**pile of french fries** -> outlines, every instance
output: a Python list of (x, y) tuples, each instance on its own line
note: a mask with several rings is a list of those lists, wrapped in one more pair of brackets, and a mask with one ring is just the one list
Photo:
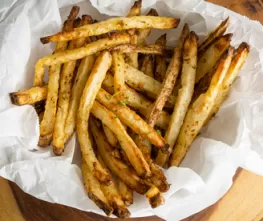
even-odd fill
[[(179, 166), (197, 135), (207, 122), (214, 116), (225, 99), (249, 52), (249, 44), (243, 43), (235, 50), (230, 44), (232, 34), (225, 34), (229, 21), (229, 17), (224, 21), (199, 44), (197, 35), (185, 23), (176, 47), (172, 51), (166, 47), (166, 35), (161, 35), (153, 45), (145, 45), (146, 39), (153, 29), (169, 29), (178, 27), (180, 19), (158, 16), (156, 10), (151, 9), (146, 16), (140, 15), (142, 1), (135, 2), (127, 17), (117, 17), (102, 21), (95, 21), (88, 15), (78, 16), (79, 8), (74, 6), (63, 26), (62, 32), (41, 39), (42, 43), (56, 42), (54, 53), (38, 60), (35, 69), (34, 86), (26, 91), (10, 93), (11, 102), (16, 105), (34, 104), (39, 115), (40, 129), (39, 146), (46, 147), (52, 143), (54, 155), (61, 155), (69, 139), (76, 130), (82, 154), (82, 169), (83, 179), (89, 198), (108, 215), (114, 214), (121, 218), (129, 217), (130, 213), (127, 207), (133, 203), (133, 191), (146, 195), (153, 209), (164, 203), (163, 192), (168, 191), (170, 185), (167, 181), (161, 167)], [(45, 66), (49, 67), (49, 79), (47, 84), (44, 80)]]

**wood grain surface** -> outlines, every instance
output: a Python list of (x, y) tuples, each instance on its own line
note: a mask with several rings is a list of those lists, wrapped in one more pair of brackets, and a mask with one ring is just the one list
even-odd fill
[[(239, 169), (234, 179), (234, 184), (225, 196), (215, 204), (204, 210), (184, 220), (185, 221), (221, 221), (225, 220), (230, 221), (256, 221), (263, 220), (263, 177), (258, 176), (245, 170)], [(0, 178), (0, 221), (108, 221), (112, 219), (89, 213), (61, 205), (48, 203), (37, 199), (25, 193), (15, 184)], [(210, 2), (220, 5), (246, 16), (254, 20), (258, 20), (263, 24), (263, 0), (210, 0)], [(127, 219), (127, 221), (161, 221), (161, 219), (157, 217), (146, 217), (148, 218)]]

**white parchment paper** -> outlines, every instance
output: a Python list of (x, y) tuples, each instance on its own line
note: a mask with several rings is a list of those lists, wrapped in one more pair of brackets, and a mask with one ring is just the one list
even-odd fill
[[(201, 38), (228, 16), (232, 19), (228, 32), (234, 32), (232, 46), (238, 46), (243, 40), (251, 45), (251, 52), (237, 79), (234, 84), (228, 98), (214, 119), (203, 129), (201, 134), (194, 142), (180, 168), (171, 168), (165, 172), (171, 187), (169, 191), (164, 194), (166, 201), (165, 205), (152, 210), (144, 196), (136, 195), (134, 204), (130, 208), (133, 217), (156, 215), (170, 221), (176, 221), (191, 215), (213, 204), (223, 196), (231, 186), (233, 177), (238, 167), (244, 168), (263, 176), (263, 83), (263, 29), (260, 24), (226, 9), (200, 0), (168, 0), (164, 1), (146, 0), (143, 3), (143, 12), (147, 12), (151, 6), (156, 8), (159, 14), (181, 18), (181, 23), (177, 29), (168, 31), (168, 45), (175, 45), (179, 34), (184, 23), (188, 22), (190, 26)], [(7, 93), (28, 88), (33, 84), (34, 66), (38, 59), (52, 52), (53, 44), (43, 45), (38, 41), (40, 37), (60, 31), (61, 24), (68, 14), (73, 3), (81, 6), (80, 14), (90, 14), (97, 19), (106, 19), (108, 15), (115, 16), (126, 15), (133, 1), (109, 0), (93, 0), (89, 1), (77, 0), (12, 0), (0, 2), (0, 120), (0, 175), (15, 182), (26, 192), (38, 198), (51, 202), (59, 203), (104, 215), (86, 195), (82, 183), (81, 172), (78, 166), (79, 160), (79, 151), (77, 146), (76, 137), (73, 137), (67, 146), (65, 153), (60, 157), (54, 157), (50, 148), (42, 149), (37, 146), (39, 131), (37, 116), (32, 106), (14, 107), (10, 101)], [(153, 30), (148, 42), (152, 42), (165, 32)]]

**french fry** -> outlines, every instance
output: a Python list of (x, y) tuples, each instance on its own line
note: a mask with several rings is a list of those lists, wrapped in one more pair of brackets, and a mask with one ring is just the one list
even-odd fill
[[(162, 88), (162, 84), (154, 79), (146, 75), (140, 71), (127, 64), (125, 65), (126, 69), (125, 76), (125, 81), (129, 86), (138, 91), (143, 92), (149, 97), (155, 99), (159, 94)], [(171, 95), (170, 95), (167, 101), (169, 107), (173, 107), (175, 103), (175, 96)]]
[[(118, 51), (124, 53), (131, 53), (136, 52), (134, 53), (149, 54), (155, 54), (160, 55), (164, 54), (164, 47), (161, 45), (154, 44), (152, 45), (144, 45), (144, 46), (128, 44), (123, 44), (114, 47), (109, 50), (112, 51)], [(138, 66), (137, 64), (136, 66)]]
[(213, 69), (213, 67), (219, 59), (221, 56), (227, 49), (230, 45), (231, 37), (232, 39), (232, 34), (227, 34), (223, 36), (218, 38), (213, 44), (212, 43), (198, 60), (197, 66), (196, 77), (196, 83), (198, 83), (201, 78), (202, 78)]
[(105, 51), (100, 54), (96, 60), (82, 94), (78, 111), (77, 118), (77, 133), (81, 151), (85, 160), (86, 161), (91, 172), (95, 174), (96, 178), (102, 183), (108, 184), (111, 180), (109, 174), (104, 170), (98, 161), (92, 149), (91, 142), (89, 137), (88, 128), (88, 121), (90, 113), (92, 107), (97, 93), (100, 87), (108, 69), (110, 68), (112, 60), (110, 53)]
[(141, 12), (142, 0), (139, 0), (135, 1), (133, 6), (131, 8), (127, 16), (128, 17), (136, 16), (140, 15)]
[(128, 107), (127, 108), (126, 103), (128, 101), (123, 101), (119, 100), (112, 96), (103, 89), (100, 89), (100, 90), (97, 95), (96, 100), (97, 100), (110, 110), (116, 114), (120, 120), (130, 127), (132, 130), (144, 137), (150, 140), (152, 144), (153, 144), (160, 149), (164, 151), (168, 148), (165, 143), (162, 137), (150, 126), (138, 115)]
[[(155, 70), (154, 77), (157, 81), (162, 82), (165, 77), (166, 71), (166, 61), (164, 56), (160, 55), (156, 55), (155, 58)], [(163, 47), (166, 45), (166, 34), (164, 34), (157, 39), (156, 44), (157, 45), (159, 45)]]
[(104, 124), (102, 124), (105, 135), (107, 138), (107, 140), (112, 147), (117, 147), (119, 142), (118, 141), (118, 140), (113, 132)]
[(230, 21), (229, 16), (228, 18), (221, 22), (219, 26), (208, 35), (199, 46), (198, 49), (198, 55), (199, 57), (202, 56), (202, 55), (209, 45), (213, 43), (216, 39), (216, 38), (220, 37), (224, 34), (227, 29), (229, 25)]
[(151, 55), (144, 55), (143, 59), (142, 57), (142, 62), (140, 71), (141, 71), (146, 75), (152, 78), (154, 77), (153, 72), (153, 56)]
[[(66, 120), (68, 112), (69, 102), (70, 104), (71, 90), (72, 86), (74, 77), (74, 71), (76, 67), (76, 60), (73, 60), (68, 62), (64, 64), (62, 69), (61, 74), (59, 81), (58, 102), (58, 106), (54, 124), (53, 141), (52, 143), (53, 147), (53, 152), (56, 154), (61, 155), (61, 154), (64, 150), (65, 138), (65, 134), (64, 132)], [(86, 39), (85, 38), (81, 38), (70, 42), (68, 47), (70, 50), (76, 48), (82, 47), (85, 43)], [(80, 23), (79, 25), (83, 25), (85, 22), (86, 17), (83, 17), (83, 19)], [(46, 131), (43, 131), (42, 136), (44, 136), (48, 134)]]
[(171, 157), (169, 162), (169, 166), (179, 166), (182, 161), (183, 160), (193, 141), (199, 132), (206, 121), (215, 103), (216, 98), (220, 91), (221, 86), (230, 65), (233, 54), (233, 49), (229, 48), (222, 56), (214, 70), (214, 73), (209, 87), (206, 93), (200, 95), (196, 101), (192, 105), (188, 111), (185, 118), (179, 134)]
[(178, 48), (175, 48), (173, 57), (169, 64), (169, 65), (166, 72), (165, 77), (162, 84), (162, 88), (159, 93), (154, 103), (152, 108), (151, 108), (148, 120), (148, 122), (153, 128), (168, 98), (171, 94), (181, 68), (182, 64), (182, 55), (183, 45), (186, 37), (189, 33), (189, 29), (187, 24), (186, 23), (179, 38)]
[(82, 158), (82, 174), (85, 186), (89, 197), (98, 207), (104, 211), (106, 215), (110, 216), (112, 214), (113, 210), (104, 194), (101, 189), (100, 185), (101, 185), (95, 176), (89, 168), (85, 159)]
[(40, 38), (40, 41), (44, 44), (51, 42), (58, 42), (65, 41), (91, 36), (95, 36), (110, 32), (114, 30), (119, 31), (131, 29), (143, 29), (148, 28), (167, 29), (176, 28), (181, 20), (179, 19), (168, 17), (144, 16), (133, 16), (131, 17), (119, 17), (113, 18), (103, 21), (77, 28), (70, 32), (61, 32), (54, 35), (49, 36)]
[[(130, 216), (130, 213), (123, 201), (121, 196), (118, 192), (117, 188), (112, 178), (111, 177), (112, 181), (108, 186), (104, 184), (101, 184), (101, 187), (102, 191), (107, 199), (112, 208), (114, 209), (113, 214), (122, 219), (127, 218)], [(102, 159), (100, 155), (98, 155), (98, 159), (100, 163), (106, 171), (107, 170), (109, 174), (111, 172), (109, 171), (108, 171), (107, 167)]]
[(159, 190), (158, 188), (153, 185), (148, 191), (147, 190), (146, 196), (152, 208), (155, 208), (163, 204), (164, 204), (165, 200), (162, 194)]
[(76, 119), (77, 111), (82, 93), (92, 68), (95, 61), (95, 57), (94, 55), (90, 55), (82, 59), (75, 78), (74, 81), (71, 94), (71, 97), (68, 110), (64, 131), (65, 135), (64, 142), (65, 142), (71, 137), (74, 132), (76, 125)]
[(141, 152), (133, 141), (129, 136), (120, 121), (115, 114), (114, 114), (99, 103), (95, 101), (91, 110), (92, 114), (97, 118), (101, 120), (103, 124), (105, 124), (108, 128), (114, 132), (116, 136), (119, 141), (121, 148), (123, 149), (127, 156), (130, 162), (139, 176), (144, 177), (148, 177), (151, 175), (149, 166), (145, 160)]
[(149, 187), (143, 180), (138, 177), (136, 173), (132, 168), (128, 166), (120, 159), (114, 158), (110, 153), (114, 150), (106, 140), (105, 134), (103, 133), (95, 122), (93, 117), (90, 117), (90, 128), (97, 146), (100, 155), (107, 166), (113, 174), (114, 174), (121, 180), (129, 187), (137, 192), (141, 194), (145, 194), (149, 188)]
[[(171, 151), (174, 146), (185, 116), (191, 101), (194, 91), (195, 80), (197, 60), (197, 36), (192, 32), (186, 39), (184, 43), (183, 54), (183, 60), (181, 76), (181, 87), (179, 91), (178, 95), (174, 109), (169, 125), (168, 129), (166, 131), (164, 138), (171, 148)], [(161, 166), (165, 165), (169, 158), (170, 154), (166, 154), (159, 151), (156, 159), (156, 163)]]
[(118, 177), (116, 181), (117, 185), (118, 191), (122, 198), (126, 206), (131, 206), (129, 205), (133, 204), (133, 190), (128, 187), (125, 182), (124, 182), (120, 179)]
[(47, 95), (47, 85), (45, 85), (41, 87), (33, 87), (27, 90), (19, 92), (13, 92), (9, 94), (12, 104), (21, 106), (19, 105), (33, 104), (39, 101), (45, 100)]
[[(67, 50), (63, 52), (58, 52), (58, 53), (46, 56), (43, 58), (39, 59), (35, 67), (35, 74), (34, 85), (37, 86), (42, 85), (43, 80), (45, 71), (45, 66), (48, 66), (58, 64), (66, 63), (70, 61), (74, 61), (96, 53), (110, 48), (116, 46), (120, 44), (125, 44), (130, 43), (130, 37), (128, 34), (122, 33), (112, 33), (110, 37), (102, 39), (96, 41), (86, 45), (83, 47), (70, 50)], [(62, 32), (65, 33), (69, 33), (67, 32)]]

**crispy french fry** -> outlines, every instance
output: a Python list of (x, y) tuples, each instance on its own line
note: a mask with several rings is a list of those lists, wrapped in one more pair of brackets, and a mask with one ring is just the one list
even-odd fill
[(127, 185), (132, 189), (141, 194), (145, 194), (149, 187), (145, 182), (138, 177), (136, 173), (132, 168), (128, 166), (120, 159), (114, 158), (110, 153), (114, 150), (106, 140), (105, 134), (103, 133), (94, 121), (94, 118), (90, 117), (90, 128), (97, 146), (99, 153), (105, 163), (112, 173), (113, 173)]
[[(76, 60), (73, 60), (68, 62), (64, 64), (61, 73), (59, 85), (58, 106), (54, 125), (53, 140), (52, 144), (53, 146), (53, 152), (56, 154), (61, 155), (61, 154), (64, 150), (65, 138), (65, 134), (64, 132), (66, 120), (68, 112), (69, 102), (70, 104), (71, 90), (72, 86), (74, 77), (74, 71), (76, 67)], [(86, 39), (85, 38), (81, 38), (70, 42), (68, 47), (70, 50), (76, 48), (82, 47), (85, 43)], [(44, 136), (48, 134), (48, 133), (44, 130), (42, 136)], [(85, 20), (83, 19), (80, 23), (79, 25), (83, 25), (83, 24)]]
[[(152, 45), (144, 45), (144, 46), (129, 44), (124, 44), (113, 47), (109, 50), (114, 51), (119, 51), (123, 53), (133, 53), (131, 52), (146, 54), (155, 54), (160, 55), (164, 54), (164, 47), (161, 45), (154, 44)], [(138, 69), (138, 65), (136, 65), (137, 67)], [(134, 67), (133, 64), (132, 66)]]
[(187, 113), (182, 126), (171, 157), (169, 162), (169, 166), (179, 166), (182, 161), (183, 160), (193, 141), (199, 132), (206, 121), (215, 103), (216, 98), (220, 91), (221, 86), (230, 65), (233, 53), (233, 49), (229, 48), (222, 56), (214, 70), (214, 73), (209, 87), (206, 93), (200, 95), (190, 108)]
[(139, 0), (135, 1), (133, 6), (131, 8), (127, 16), (128, 17), (136, 16), (140, 15), (141, 12), (142, 0)]
[(92, 114), (97, 118), (101, 120), (106, 126), (114, 132), (116, 136), (119, 141), (121, 148), (123, 149), (127, 156), (130, 162), (139, 176), (145, 177), (149, 177), (151, 175), (149, 166), (145, 160), (141, 152), (131, 138), (130, 138), (117, 116), (100, 104), (99, 102), (95, 101), (91, 110)]
[(224, 34), (227, 29), (229, 25), (230, 21), (229, 16), (228, 18), (221, 22), (219, 26), (208, 35), (199, 46), (198, 49), (198, 55), (199, 57), (202, 56), (202, 55), (209, 45), (213, 43), (216, 39), (216, 38), (220, 37)]
[[(118, 192), (117, 188), (112, 177), (112, 182), (108, 186), (104, 184), (101, 184), (101, 188), (110, 205), (114, 208), (113, 214), (122, 219), (127, 218), (130, 216), (130, 213), (123, 201), (121, 196)], [(102, 159), (100, 155), (98, 155), (98, 159), (100, 163), (106, 171), (107, 170), (109, 174), (111, 172), (109, 171), (108, 171), (107, 167)]]
[(153, 185), (148, 191), (147, 190), (146, 196), (152, 208), (155, 208), (163, 204), (164, 204), (165, 200), (162, 194), (159, 190), (158, 188)]
[[(148, 114), (148, 109), (152, 106), (152, 102), (142, 95), (126, 85), (125, 84), (124, 97), (127, 101), (127, 105), (138, 111), (143, 115), (146, 117)], [(166, 129), (168, 126), (170, 119), (170, 117), (168, 113), (164, 111), (162, 111), (156, 123), (156, 125), (162, 128), (162, 129)], [(103, 87), (105, 90), (113, 95), (114, 94), (113, 85), (113, 77), (109, 74), (107, 74), (103, 82)]]
[(40, 87), (33, 87), (27, 90), (19, 92), (13, 92), (9, 94), (12, 104), (16, 105), (20, 105), (33, 104), (39, 101), (45, 100), (47, 95), (47, 85)]
[(167, 69), (165, 77), (162, 84), (162, 88), (154, 103), (152, 108), (151, 108), (148, 120), (148, 123), (153, 127), (158, 119), (159, 115), (163, 108), (168, 98), (171, 94), (181, 68), (182, 64), (182, 54), (183, 46), (185, 39), (189, 32), (189, 29), (187, 24), (185, 24), (185, 25), (180, 36), (179, 41), (178, 47), (174, 50), (174, 54), (172, 60), (171, 60)]
[(126, 206), (128, 206), (132, 204), (133, 204), (133, 190), (128, 187), (125, 182), (124, 183), (121, 179), (117, 178), (116, 183), (117, 183), (118, 191), (122, 198)]
[(97, 93), (100, 87), (108, 69), (110, 68), (112, 60), (110, 53), (105, 51), (100, 54), (96, 60), (90, 75), (83, 91), (81, 98), (77, 116), (77, 133), (81, 151), (85, 160), (86, 161), (91, 172), (95, 174), (96, 178), (102, 183), (107, 184), (110, 180), (109, 174), (102, 168), (95, 155), (92, 149), (91, 142), (89, 137), (88, 128), (88, 121), (90, 113), (92, 107)]
[(134, 131), (144, 137), (150, 140), (152, 144), (153, 144), (160, 149), (164, 151), (168, 148), (165, 143), (163, 138), (150, 126), (138, 115), (128, 107), (127, 108), (126, 103), (128, 101), (123, 101), (119, 100), (112, 96), (103, 89), (100, 89), (99, 93), (97, 95), (96, 100), (97, 100), (110, 110), (116, 114), (121, 120), (123, 122), (127, 125)]
[(118, 141), (118, 140), (113, 132), (104, 124), (102, 124), (105, 135), (107, 138), (107, 140), (112, 147), (117, 147), (119, 142)]
[(119, 17), (113, 18), (103, 21), (77, 28), (70, 32), (61, 32), (54, 35), (49, 36), (40, 38), (40, 41), (44, 44), (51, 42), (55, 42), (66, 41), (84, 37), (101, 35), (102, 34), (107, 33), (114, 30), (118, 31), (131, 29), (135, 28), (136, 29), (152, 28), (163, 29), (167, 29), (176, 28), (181, 20), (179, 19), (168, 17), (144, 16), (133, 16), (131, 17)]
[(227, 49), (230, 45), (231, 37), (232, 39), (232, 34), (227, 34), (221, 37), (220, 37), (209, 47), (207, 49), (203, 54), (198, 60), (197, 66), (196, 77), (196, 83), (198, 83), (201, 78), (202, 78), (213, 69), (213, 67), (219, 59), (221, 56)]
[[(183, 60), (181, 78), (181, 87), (179, 91), (178, 95), (174, 109), (169, 125), (164, 137), (166, 141), (170, 146), (171, 150), (174, 146), (185, 116), (191, 101), (194, 91), (195, 80), (197, 60), (197, 37), (193, 32), (187, 37), (184, 44), (183, 55)], [(165, 165), (169, 158), (170, 154), (166, 154), (159, 151), (156, 159), (156, 163), (161, 166)]]
[[(138, 70), (127, 64), (124, 66), (126, 67), (125, 78), (125, 82), (131, 87), (137, 90), (138, 91), (143, 92), (149, 97), (155, 99), (159, 94), (162, 88), (162, 84), (154, 79), (146, 75), (142, 72)], [(170, 95), (167, 101), (169, 106), (169, 107), (173, 107), (175, 103), (175, 99), (177, 99), (172, 95)]]
[[(155, 58), (155, 70), (154, 77), (157, 81), (162, 82), (165, 77), (166, 71), (166, 61), (164, 56), (160, 55), (156, 55)], [(163, 47), (166, 45), (166, 34), (164, 34), (157, 39), (156, 44), (157, 45), (159, 45)]]
[(96, 177), (95, 176), (89, 168), (84, 158), (82, 158), (82, 174), (85, 186), (89, 197), (98, 207), (104, 211), (106, 215), (110, 216), (112, 214), (113, 210), (104, 194), (101, 189), (100, 184)]
[[(45, 71), (45, 66), (49, 66), (52, 65), (65, 63), (67, 62), (76, 60), (81, 59), (89, 55), (96, 54), (96, 53), (110, 48), (116, 46), (120, 44), (125, 44), (130, 43), (130, 37), (128, 34), (122, 33), (113, 33), (110, 37), (102, 39), (96, 41), (86, 45), (83, 47), (65, 51), (50, 55), (44, 57), (39, 60), (38, 61), (35, 67), (35, 74), (34, 85), (37, 86), (42, 85), (44, 75)], [(65, 32), (63, 33), (67, 33), (69, 32)]]
[(142, 62), (140, 71), (141, 71), (146, 75), (152, 78), (154, 77), (153, 74), (153, 56), (151, 55), (144, 55), (143, 59), (142, 57)]

